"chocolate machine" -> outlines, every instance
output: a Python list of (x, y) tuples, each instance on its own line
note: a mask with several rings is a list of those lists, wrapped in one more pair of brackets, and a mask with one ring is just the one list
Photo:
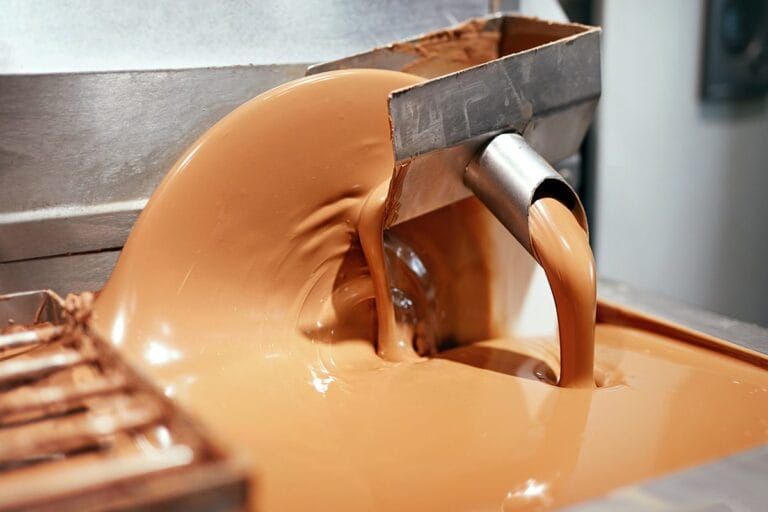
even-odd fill
[[(254, 26), (272, 35), (267, 49), (254, 48), (253, 65), (164, 70), (88, 72), (0, 76), (0, 328), (12, 319), (16, 324), (45, 324), (41, 331), (7, 330), (0, 337), (0, 433), (8, 436), (0, 445), (0, 478), (19, 485), (0, 484), (0, 510), (98, 510), (100, 500), (111, 500), (116, 510), (161, 510), (171, 506), (191, 510), (237, 510), (242, 502), (246, 478), (234, 457), (222, 450), (213, 438), (98, 340), (73, 344), (61, 326), (78, 324), (62, 295), (102, 288), (134, 221), (162, 176), (188, 145), (226, 113), (259, 93), (305, 74), (351, 67), (407, 69), (420, 55), (413, 49), (466, 20), (498, 37), (498, 56), (469, 70), (453, 64), (423, 75), (431, 81), (390, 98), (396, 160), (411, 162), (391, 225), (475, 193), (521, 244), (504, 256), (509, 266), (507, 303), (516, 305), (508, 320), (511, 332), (527, 335), (553, 332), (555, 317), (545, 278), (528, 254), (525, 220), (519, 215), (541, 191), (559, 198), (583, 218), (584, 212), (576, 193), (581, 163), (579, 150), (600, 95), (600, 38), (598, 29), (568, 22), (555, 1), (465, 2), (423, 2), (417, 8), (398, 0), (365, 21), (347, 18), (308, 27), (301, 37), (287, 37), (288, 26)], [(692, 493), (712, 507), (758, 506), (768, 500), (762, 481), (768, 471), (768, 445), (615, 493), (568, 510), (677, 510)], [(638, 291), (620, 283), (601, 280), (598, 290), (603, 315), (620, 317), (622, 310), (634, 310), (768, 355), (768, 331)], [(85, 386), (57, 386), (53, 382), (30, 402), (14, 385), (86, 363), (96, 372)], [(120, 455), (97, 471), (57, 460), (49, 452), (61, 443), (88, 458), (112, 450)], [(142, 458), (113, 444), (113, 440), (137, 431), (157, 455)], [(498, 169), (514, 168), (520, 161), (541, 171), (526, 181), (508, 181)], [(82, 424), (58, 430), (53, 423), (68, 405), (84, 412)], [(23, 424), (38, 428), (33, 436), (12, 437), (10, 426)], [(48, 354), (24, 358), (24, 348), (49, 343)], [(450, 180), (434, 176), (435, 162), (450, 170)], [(440, 98), (458, 98), (465, 110), (457, 112)], [(518, 85), (546, 81), (555, 85), (546, 89)], [(28, 467), (51, 468), (22, 479)], [(72, 478), (56, 478), (60, 471), (71, 471)], [(323, 9), (318, 3), (310, 3), (308, 11)], [(116, 406), (119, 415), (104, 416)]]

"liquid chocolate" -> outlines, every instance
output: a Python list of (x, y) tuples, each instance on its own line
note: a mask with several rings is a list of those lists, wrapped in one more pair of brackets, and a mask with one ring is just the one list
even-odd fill
[[(570, 223), (557, 205), (538, 201), (532, 210), (535, 252), (544, 265), (578, 275), (549, 277), (560, 309), (566, 296), (586, 289), (584, 302), (559, 317), (565, 362), (559, 380), (574, 387), (553, 386), (558, 360), (557, 344), (552, 339), (512, 339), (495, 330), (488, 282), (493, 274), (480, 233), (485, 218), (472, 199), (403, 224), (381, 238), (381, 204), (394, 165), (386, 100), (390, 91), (419, 82), (419, 77), (394, 72), (358, 70), (322, 74), (285, 84), (241, 106), (206, 133), (170, 171), (139, 218), (113, 274), (94, 306), (93, 326), (239, 454), (250, 459), (257, 484), (252, 503), (261, 510), (500, 510), (533, 510), (576, 502), (624, 485), (763, 443), (768, 439), (768, 376), (763, 368), (667, 337), (626, 326), (597, 325), (593, 359), (600, 388), (592, 385), (586, 317), (594, 318), (594, 291), (584, 270), (563, 261), (568, 243), (584, 249), (578, 258), (591, 261), (578, 232), (550, 242), (552, 225)], [(406, 311), (422, 317), (426, 308), (434, 311), (432, 320), (408, 321)], [(419, 352), (433, 357), (416, 357), (409, 342), (423, 340)], [(568, 348), (575, 349), (573, 367), (568, 364)]]
[(385, 180), (382, 184), (372, 191), (363, 205), (358, 225), (358, 233), (369, 271), (374, 290), (378, 329), (377, 343), (379, 356), (391, 361), (406, 361), (415, 359), (417, 355), (414, 349), (413, 334), (406, 324), (397, 322), (391, 294), (391, 288), (386, 270), (383, 235), (385, 208), (387, 196), (389, 189), (389, 181)]
[(560, 346), (560, 373), (559, 384), (563, 386), (593, 387), (594, 332), (596, 312), (596, 285), (594, 261), (587, 234), (567, 207), (555, 199), (542, 197), (531, 206), (529, 214), (529, 225), (532, 247), (536, 258), (544, 269), (554, 297), (557, 315)]

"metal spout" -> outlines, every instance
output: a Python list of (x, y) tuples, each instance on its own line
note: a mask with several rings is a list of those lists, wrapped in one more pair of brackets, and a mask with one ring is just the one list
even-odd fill
[(467, 167), (464, 176), (464, 184), (470, 189), (513, 235), (526, 250), (533, 255), (529, 231), (528, 216), (530, 206), (537, 200), (544, 197), (551, 197), (558, 200), (569, 208), (585, 231), (588, 230), (585, 211), (576, 193), (566, 181), (518, 134), (504, 134), (496, 137), (474, 157)]
[[(547, 162), (555, 163), (574, 154), (578, 149), (589, 125), (600, 94), (600, 29), (579, 24), (554, 22), (507, 14), (469, 20), (456, 26), (336, 61), (313, 66), (308, 73), (355, 67), (381, 68), (407, 71), (424, 70), (425, 82), (393, 92), (389, 99), (395, 166), (387, 207), (386, 228), (401, 223), (475, 194), (530, 253), (531, 243), (528, 226), (528, 208), (540, 197), (554, 197), (571, 209), (586, 232), (587, 226), (584, 210), (575, 192)], [(465, 63), (454, 60), (457, 46), (472, 54), (480, 39), (486, 51), (489, 39), (497, 41), (497, 47), (477, 62)], [(415, 66), (422, 60), (441, 65), (431, 67)]]

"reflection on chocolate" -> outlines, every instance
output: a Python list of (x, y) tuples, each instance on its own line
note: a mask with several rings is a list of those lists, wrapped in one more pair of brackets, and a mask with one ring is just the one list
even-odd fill
[[(762, 368), (659, 335), (627, 327), (598, 325), (595, 332), (595, 368), (603, 387), (583, 386), (586, 364), (575, 367), (570, 379), (577, 387), (559, 387), (547, 382), (558, 367), (558, 346), (549, 339), (511, 339), (495, 331), (488, 282), (493, 273), (483, 240), (486, 217), (473, 199), (399, 226), (382, 241), (379, 209), (393, 166), (386, 102), (389, 91), (419, 82), (418, 77), (394, 72), (359, 70), (317, 75), (281, 86), (247, 103), (212, 128), (173, 167), (138, 220), (113, 275), (95, 305), (94, 325), (161, 386), (201, 419), (236, 452), (249, 457), (258, 480), (257, 504), (263, 510), (523, 510), (575, 502), (626, 484), (762, 443), (768, 439), (768, 377)], [(541, 209), (541, 222), (565, 222), (555, 206)], [(552, 266), (557, 256), (535, 243), (542, 263)], [(435, 358), (416, 357), (409, 343), (415, 337), (422, 355), (444, 348)], [(434, 308), (434, 319), (419, 318), (427, 303)], [(388, 280), (382, 253), (390, 255)], [(456, 251), (446, 255), (452, 239), (457, 239)], [(387, 287), (400, 289), (390, 298)]]

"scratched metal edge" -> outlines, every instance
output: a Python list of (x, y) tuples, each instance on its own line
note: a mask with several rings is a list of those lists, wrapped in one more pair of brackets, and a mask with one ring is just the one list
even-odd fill
[[(592, 57), (599, 54), (601, 28), (567, 22), (551, 22), (515, 13), (496, 13), (464, 21), (485, 21), (484, 31), (501, 31), (505, 20), (509, 18), (525, 19), (543, 26), (578, 27), (581, 31), (526, 50), (502, 56), (495, 60), (434, 78), (418, 85), (395, 91), (390, 96), (389, 109), (393, 127), (395, 160), (401, 163), (418, 156), (437, 150), (458, 145), (467, 139), (483, 136), (489, 137), (513, 129), (522, 134), (534, 117), (546, 117), (576, 104), (596, 102), (600, 95), (600, 60)], [(442, 108), (434, 102), (439, 92), (457, 88), (461, 83), (478, 82), (475, 78), (482, 77), (501, 83), (500, 73), (506, 76), (506, 83), (511, 82), (510, 75), (524, 64), (530, 66), (543, 62), (545, 68), (553, 59), (557, 61), (557, 71), (569, 85), (568, 90), (578, 90), (577, 96), (555, 95), (566, 97), (565, 105), (550, 105), (542, 95), (528, 94), (522, 99), (516, 90), (517, 108), (492, 108), (496, 112), (505, 112), (506, 116), (489, 127), (478, 131), (469, 126), (457, 137), (446, 136), (444, 114), (453, 110), (460, 99), (452, 94), (447, 108)], [(427, 33), (345, 58), (313, 65), (307, 69), (307, 75), (337, 69), (356, 67), (369, 67), (398, 70), (415, 58), (395, 50), (396, 45), (417, 42), (434, 34), (449, 31), (459, 25), (453, 26)], [(436, 104), (429, 114), (438, 114), (443, 137), (432, 137), (426, 142), (413, 140), (413, 125), (418, 124), (417, 116), (408, 110), (412, 103), (419, 105)], [(572, 87), (575, 75), (583, 79), (581, 87)], [(516, 89), (525, 89), (528, 81), (519, 79)], [(574, 149), (560, 153), (558, 160), (567, 157)], [(561, 66), (562, 59), (571, 66)], [(528, 111), (524, 104), (535, 107)], [(465, 113), (464, 117), (469, 124), (469, 116)]]
[[(389, 109), (393, 127), (396, 162), (402, 162), (420, 155), (459, 144), (466, 139), (482, 135), (492, 136), (512, 128), (521, 134), (534, 118), (548, 115), (573, 105), (597, 100), (601, 93), (601, 72), (599, 59), (588, 58), (584, 60), (575, 58), (580, 55), (599, 55), (601, 29), (587, 26), (585, 31), (520, 52), (511, 54), (492, 61), (436, 78), (414, 86), (394, 91), (390, 97)], [(484, 83), (490, 78), (502, 83), (511, 83), (526, 65), (530, 68), (535, 65), (542, 67), (534, 71), (543, 77), (539, 80), (517, 80), (515, 88), (508, 88), (516, 94), (515, 106), (511, 107), (508, 98), (496, 98), (508, 103), (492, 110), (505, 113), (504, 118), (478, 130), (470, 125), (469, 114), (465, 112), (464, 117), (467, 124), (465, 131), (455, 136), (445, 135), (445, 112), (455, 109), (455, 104), (461, 100), (466, 103), (467, 98), (456, 98), (455, 90), (461, 84)], [(419, 121), (408, 108), (413, 103), (422, 105), (435, 104), (435, 110), (429, 113), (431, 117), (439, 118), (442, 137), (432, 137), (427, 140), (413, 140), (414, 127)], [(550, 105), (538, 89), (526, 92), (526, 86), (531, 83), (551, 82), (553, 77), (545, 76), (550, 59), (558, 60), (557, 72), (563, 76), (561, 82), (568, 84), (566, 93), (557, 95), (560, 105)], [(450, 88), (454, 90), (443, 109), (437, 102), (441, 88), (444, 92)], [(572, 87), (574, 75), (583, 78), (582, 87)], [(566, 63), (572, 63), (570, 67), (560, 65), (564, 54)], [(559, 25), (573, 25), (565, 22)]]
[(621, 305), (629, 307), (641, 313), (647, 314), (738, 345), (763, 354), (768, 355), (768, 329), (759, 325), (748, 323), (688, 305), (679, 301), (652, 292), (644, 291), (624, 283), (606, 278), (599, 278), (598, 283), (598, 298)]
[(59, 215), (60, 211), (70, 212), (70, 208), (53, 207), (43, 211), (41, 216), (35, 216), (36, 211), (21, 212), (17, 215), (0, 214), (0, 263), (10, 263), (35, 258), (34, 259), (120, 247), (124, 244), (138, 216), (148, 200), (139, 200), (127, 203), (124, 208), (107, 211), (100, 205), (81, 207), (77, 214)]
[(63, 296), (69, 293), (100, 290), (110, 275), (119, 257), (120, 249), (90, 253), (52, 257), (8, 263), (0, 263), (0, 294), (10, 293), (28, 290), (50, 289)]

